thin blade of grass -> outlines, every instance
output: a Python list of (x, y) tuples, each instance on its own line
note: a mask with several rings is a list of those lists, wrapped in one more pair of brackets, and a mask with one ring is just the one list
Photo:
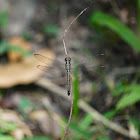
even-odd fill
[(126, 26), (118, 20), (108, 15), (101, 12), (96, 12), (93, 14), (92, 15), (90, 19), (90, 21), (92, 25), (97, 24), (108, 27), (109, 28), (115, 32), (134, 49), (135, 49), (135, 50), (140, 52), (140, 42), (134, 33)]

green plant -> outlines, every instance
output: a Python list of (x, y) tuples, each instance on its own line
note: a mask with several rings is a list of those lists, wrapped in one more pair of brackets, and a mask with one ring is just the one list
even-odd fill
[(98, 140), (111, 140), (109, 137), (105, 136), (101, 136), (96, 139)]
[(117, 89), (115, 90), (119, 92), (117, 93), (121, 93), (124, 94), (117, 104), (116, 108), (119, 109), (123, 109), (123, 108), (128, 106), (131, 105), (135, 104), (136, 102), (140, 101), (140, 93), (139, 95), (140, 91), (140, 85), (135, 85), (131, 84), (126, 86), (125, 85), (119, 89)]
[(91, 16), (90, 21), (93, 26), (96, 24), (108, 27), (109, 28), (115, 32), (125, 41), (135, 49), (135, 50), (140, 52), (140, 46), (139, 48), (140, 42), (135, 34), (126, 26), (122, 23), (116, 19), (104, 13), (98, 11), (96, 12)]
[[(92, 115), (90, 114), (85, 114), (85, 116), (81, 119), (79, 120), (81, 121), (72, 121), (69, 127), (70, 131), (71, 129), (72, 135), (70, 137), (72, 138), (70, 139), (79, 140), (83, 140), (81, 139), (88, 140), (94, 139), (97, 140), (110, 140), (110, 138), (106, 136), (104, 136), (103, 130), (101, 134), (100, 130), (101, 131), (100, 129), (99, 131), (98, 124), (96, 125), (97, 124), (92, 125), (92, 124), (94, 120)], [(69, 120), (64, 120), (65, 124), (67, 124), (67, 121)], [(105, 130), (106, 128), (104, 127), (103, 129)]]
[(35, 136), (31, 138), (25, 138), (22, 140), (53, 140), (51, 138), (44, 136)]
[(8, 12), (6, 11), (4, 11), (0, 13), (0, 28), (3, 28), (7, 26), (8, 24), (8, 18), (9, 20), (8, 16)]
[[(135, 51), (140, 52), (140, 42), (138, 37), (125, 25), (116, 19), (111, 16), (108, 15), (104, 13), (97, 11), (99, 12), (94, 12), (91, 17), (90, 20), (91, 25), (95, 26), (98, 25), (104, 26), (109, 28), (116, 33), (126, 42), (132, 47)], [(118, 88), (113, 89), (112, 92), (116, 95), (120, 95), (118, 94), (123, 93), (123, 95), (120, 100), (117, 104), (116, 109), (122, 109), (127, 106), (132, 105), (139, 101), (140, 101), (140, 94), (139, 96), (140, 89), (140, 85), (132, 83), (128, 85), (122, 85)], [(140, 29), (140, 18), (140, 14), (138, 12), (138, 30), (139, 28)], [(138, 0), (137, 7), (138, 7), (138, 11), (140, 11), (140, 0)], [(139, 33), (140, 35), (140, 30)]]
[(27, 97), (22, 97), (20, 102), (19, 106), (18, 106), (21, 111), (26, 112), (24, 111), (30, 107), (34, 107), (33, 106), (30, 101)]
[(56, 2), (50, 2), (50, 5), (49, 5), (51, 9), (56, 11), (58, 8), (58, 6)]
[(0, 135), (0, 140), (15, 140), (12, 136), (4, 135)]
[(0, 119), (0, 140), (14, 140), (14, 139), (11, 135), (10, 137), (11, 132), (13, 132), (17, 127), (17, 125), (15, 123), (11, 122), (5, 122), (1, 117)]
[(1, 127), (0, 132), (1, 134), (5, 133), (9, 133), (15, 130), (17, 127), (15, 123), (9, 122), (9, 123), (4, 121), (4, 120), (1, 119), (0, 121), (1, 123), (0, 129)]
[(16, 46), (10, 46), (8, 43), (8, 41), (4, 40), (0, 42), (0, 55), (2, 55), (8, 51), (11, 50), (16, 51), (23, 55), (24, 56), (29, 56), (32, 55), (28, 52), (24, 50), (20, 47)]
[(75, 67), (74, 72), (74, 79), (72, 84), (73, 86), (72, 85), (73, 89), (73, 94), (74, 98), (73, 96), (74, 103), (73, 101), (74, 106), (73, 107), (73, 114), (76, 120), (78, 118), (79, 110), (78, 104), (79, 98), (79, 84), (78, 71), (78, 67)]
[[(137, 1), (138, 23), (138, 35), (135, 35), (132, 30), (118, 20), (104, 13), (98, 11), (93, 13), (90, 19), (90, 22), (92, 26), (97, 27), (96, 29), (98, 29), (101, 31), (102, 31), (101, 26), (107, 27), (108, 28), (113, 31), (121, 38), (138, 53), (140, 52), (140, 16), (140, 0)], [(121, 78), (121, 80), (117, 82), (116, 83), (115, 87), (112, 89), (110, 89), (112, 94), (113, 94), (114, 98), (119, 98), (119, 100), (117, 103), (115, 108), (106, 112), (106, 113), (103, 115), (109, 119), (111, 119), (118, 113), (125, 108), (131, 105), (132, 106), (133, 106), (138, 102), (140, 101), (140, 84), (139, 84), (136, 83), (137, 79), (139, 79), (140, 75), (138, 70), (138, 72), (131, 82), (131, 83), (128, 84), (128, 83), (124, 81), (126, 80)], [(137, 132), (139, 135), (140, 133), (140, 126), (139, 119), (130, 117), (130, 119), (128, 119), (128, 124), (131, 124)], [(103, 138), (101, 136), (101, 138), (99, 140)], [(103, 31), (104, 33), (104, 28)], [(104, 138), (102, 139), (104, 140)]]
[[(93, 117), (89, 114), (88, 114), (86, 115), (85, 116), (83, 119), (82, 118), (80, 122), (74, 121), (73, 123), (73, 120), (70, 124), (69, 128), (74, 134), (73, 136), (72, 134), (72, 139), (76, 139), (74, 140), (84, 138), (85, 140), (89, 140), (92, 138), (92, 134), (89, 130), (89, 127), (92, 121), (93, 121)], [(68, 123), (66, 122), (68, 121), (64, 120), (65, 123)]]
[(31, 37), (29, 32), (25, 31), (23, 32), (21, 33), (23, 34), (21, 34), (25, 41), (26, 39), (27, 41), (31, 40)]
[(56, 25), (46, 25), (43, 27), (43, 31), (48, 35), (50, 35), (56, 37), (58, 35), (59, 29)]

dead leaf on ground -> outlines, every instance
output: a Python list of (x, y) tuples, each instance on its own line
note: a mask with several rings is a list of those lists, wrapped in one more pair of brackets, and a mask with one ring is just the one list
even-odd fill
[(22, 121), (20, 117), (17, 113), (17, 112), (11, 110), (5, 109), (0, 109), (0, 117), (1, 115), (0, 120), (0, 129), (2, 130), (6, 128), (7, 124), (12, 123), (16, 125), (15, 129), (14, 129), (10, 132), (9, 132), (13, 137), (14, 135), (15, 140), (21, 140), (25, 137), (23, 136), (31, 137), (33, 136), (31, 131), (29, 127)]
[(61, 136), (60, 132), (60, 128), (58, 122), (51, 117), (45, 110), (39, 110), (32, 112), (29, 116), (30, 119), (38, 123), (38, 124), (40, 128), (46, 135), (50, 135), (54, 137), (55, 139), (59, 139)]
[[(21, 62), (11, 63), (5, 65), (1, 65), (0, 68), (0, 88), (8, 88), (16, 85), (23, 84), (28, 84), (33, 82), (37, 80), (43, 73), (43, 71), (37, 69), (36, 66), (40, 64), (42, 62), (39, 62), (33, 55), (29, 57), (24, 57)], [(48, 57), (53, 58), (55, 57), (54, 53), (52, 51), (45, 49), (47, 50), (43, 50), (39, 52), (37, 52), (43, 55)], [(53, 62), (48, 65), (51, 66)]]

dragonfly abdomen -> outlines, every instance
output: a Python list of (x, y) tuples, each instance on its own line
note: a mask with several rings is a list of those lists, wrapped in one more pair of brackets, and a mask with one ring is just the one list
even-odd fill
[(68, 97), (70, 95), (71, 91), (71, 83), (70, 70), (67, 70), (67, 91)]
[(66, 57), (65, 60), (66, 64), (65, 65), (65, 67), (67, 75), (67, 91), (68, 97), (70, 95), (71, 91), (71, 79), (70, 75), (71, 63), (71, 58), (70, 57)]

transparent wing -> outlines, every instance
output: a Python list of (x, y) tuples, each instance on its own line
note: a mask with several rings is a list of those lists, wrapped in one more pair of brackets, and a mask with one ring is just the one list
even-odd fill
[[(44, 56), (40, 54), (35, 54), (34, 56), (40, 61), (45, 64), (46, 64), (46, 66), (40, 65), (37, 66), (37, 68), (47, 73), (50, 77), (51, 78), (59, 78), (63, 76), (65, 76), (65, 62), (59, 61), (61, 60), (54, 59), (47, 57)], [(82, 71), (86, 71), (86, 70), (90, 71), (94, 70), (95, 71), (100, 69), (104, 67), (100, 65), (99, 65), (95, 58), (95, 57), (90, 56), (89, 58), (89, 55), (86, 59), (85, 57), (79, 60), (79, 61), (72, 59), (71, 64), (71, 72), (75, 71), (74, 70), (74, 68), (78, 67), (78, 69)], [(53, 62), (53, 66), (52, 64)]]
[(34, 54), (35, 58), (36, 58), (41, 62), (47, 65), (48, 66), (52, 64), (52, 62), (54, 66), (55, 64), (58, 65), (64, 66), (64, 62), (60, 61), (56, 59), (51, 59), (53, 58), (46, 57), (40, 54)]
[(65, 76), (65, 71), (61, 72), (60, 70), (55, 68), (55, 70), (53, 67), (49, 67), (41, 65), (38, 65), (37, 67), (38, 69), (43, 71), (46, 72), (47, 76), (52, 79), (59, 78), (61, 78)]
[(98, 62), (98, 61), (95, 57), (91, 56), (87, 56), (89, 57), (83, 57), (83, 58), (72, 62), (72, 69), (74, 69), (74, 67), (77, 67), (81, 70), (85, 70), (86, 69), (90, 70), (95, 69), (97, 70), (102, 68), (103, 70), (104, 66), (104, 65)]
[(59, 78), (65, 76), (65, 66), (64, 62), (62, 62), (58, 60), (43, 56), (44, 55), (38, 54), (34, 54), (35, 58), (36, 58), (41, 62), (45, 64), (46, 64), (46, 66), (40, 65), (37, 66), (38, 69), (43, 71), (46, 72), (47, 76), (52, 79), (57, 78)]

